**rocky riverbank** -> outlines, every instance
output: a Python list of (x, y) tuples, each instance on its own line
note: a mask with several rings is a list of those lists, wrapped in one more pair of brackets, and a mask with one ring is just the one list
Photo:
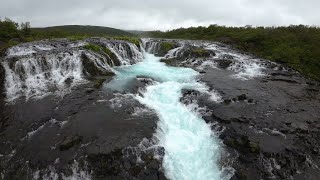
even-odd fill
[(319, 83), (305, 78), (301, 75), (287, 67), (264, 60), (254, 58), (231, 49), (227, 50), (223, 47), (209, 48), (205, 46), (202, 51), (213, 51), (203, 56), (191, 57), (189, 51), (195, 51), (200, 46), (190, 46), (180, 50), (179, 55), (173, 58), (166, 58), (162, 60), (169, 65), (191, 67), (202, 73), (200, 80), (206, 83), (209, 87), (218, 91), (222, 98), (222, 103), (214, 104), (203, 98), (200, 92), (185, 91), (182, 100), (186, 104), (196, 101), (201, 107), (206, 109), (203, 115), (205, 122), (213, 124), (213, 130), (220, 132), (219, 136), (230, 153), (229, 157), (235, 158), (231, 166), (236, 170), (232, 179), (319, 179), (320, 175), (319, 143), (320, 119), (320, 88)]

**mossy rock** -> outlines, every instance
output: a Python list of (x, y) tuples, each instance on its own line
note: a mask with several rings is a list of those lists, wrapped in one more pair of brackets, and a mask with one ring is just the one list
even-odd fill
[(98, 178), (99, 177), (104, 177), (112, 175), (118, 175), (121, 171), (122, 167), (121, 166), (121, 160), (123, 156), (121, 149), (117, 149), (107, 154), (101, 154), (103, 153), (95, 154), (89, 154), (88, 157), (88, 161), (89, 161), (93, 171), (93, 176)]
[(179, 62), (180, 62), (182, 61), (177, 58), (172, 58), (166, 59), (164, 58), (160, 60), (160, 62), (164, 62), (166, 65), (173, 66), (179, 66)]
[(90, 50), (97, 53), (100, 53), (101, 47), (99, 45), (93, 44), (89, 43), (91, 44), (85, 44), (87, 45), (83, 46), (85, 49)]
[(194, 47), (190, 48), (183, 53), (183, 56), (186, 57), (201, 58), (203, 58), (213, 56), (215, 55), (215, 53), (209, 50), (197, 47)]
[[(82, 47), (86, 48), (84, 49), (90, 50), (96, 53), (100, 54), (104, 56), (110, 60), (112, 60), (115, 66), (119, 66), (120, 64), (120, 62), (117, 57), (109, 48), (104, 46), (105, 45), (99, 45), (90, 43)], [(109, 65), (112, 65), (111, 61), (110, 63), (109, 61)]]
[(163, 56), (167, 54), (170, 50), (178, 47), (178, 44), (171, 42), (161, 42), (160, 47), (157, 53), (155, 54), (158, 56)]
[(104, 77), (99, 77), (101, 78), (96, 78), (94, 81), (94, 88), (99, 89), (101, 88), (103, 84), (106, 80), (106, 78)]
[(258, 143), (253, 142), (249, 140), (247, 136), (240, 136), (242, 137), (229, 138), (224, 141), (224, 143), (228, 146), (237, 150), (243, 153), (251, 153), (258, 154), (260, 152), (260, 148)]
[(90, 59), (86, 54), (82, 54), (81, 57), (83, 65), (83, 73), (90, 77), (105, 76), (110, 76), (115, 74), (113, 72), (109, 72), (101, 69), (96, 66)]
[(60, 151), (64, 151), (69, 149), (78, 144), (82, 142), (82, 136), (75, 135), (77, 136), (72, 136), (66, 137), (62, 143), (61, 143), (59, 147)]

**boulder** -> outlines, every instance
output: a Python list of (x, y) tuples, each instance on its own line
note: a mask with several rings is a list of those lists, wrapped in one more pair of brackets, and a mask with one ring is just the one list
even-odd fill
[(212, 56), (215, 56), (215, 52), (202, 48), (191, 46), (189, 48), (184, 51), (182, 56), (186, 58), (204, 58)]
[(60, 151), (64, 151), (69, 149), (78, 144), (82, 142), (82, 136), (74, 135), (76, 136), (71, 136), (65, 137), (64, 141), (61, 143), (59, 147)]
[(156, 56), (163, 56), (167, 54), (169, 50), (170, 51), (172, 49), (179, 47), (179, 45), (173, 42), (169, 42), (165, 41), (167, 42), (161, 42), (158, 52), (155, 53)]
[(109, 72), (103, 69), (98, 68), (95, 64), (87, 55), (83, 53), (81, 56), (82, 61), (83, 65), (83, 73), (90, 77), (103, 76), (113, 76), (114, 74), (113, 72)]
[(217, 59), (219, 60), (215, 60), (215, 61), (217, 64), (219, 68), (221, 68), (225, 69), (229, 67), (233, 62), (233, 60), (229, 59)]

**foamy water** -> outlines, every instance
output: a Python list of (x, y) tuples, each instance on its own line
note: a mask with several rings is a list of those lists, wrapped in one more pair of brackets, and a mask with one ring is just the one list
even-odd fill
[(188, 68), (172, 67), (167, 66), (163, 63), (159, 62), (160, 59), (150, 54), (145, 54), (144, 61), (128, 67), (123, 67), (117, 70), (117, 76), (105, 87), (115, 90), (122, 91), (126, 89), (128, 84), (137, 76), (147, 76), (152, 78), (158, 82), (147, 86), (145, 92), (142, 92), (142, 95), (136, 95), (136, 99), (155, 111), (159, 118), (158, 126), (155, 135), (158, 141), (158, 145), (165, 148), (165, 154), (163, 158), (163, 166), (165, 174), (169, 179), (223, 179), (222, 172), (217, 163), (220, 156), (220, 149), (218, 140), (213, 131), (197, 113), (192, 111), (185, 105), (180, 102), (181, 94), (182, 89), (194, 89), (210, 95), (212, 100), (217, 101), (221, 98), (215, 91), (209, 92), (208, 88), (203, 84), (196, 81), (198, 72)]

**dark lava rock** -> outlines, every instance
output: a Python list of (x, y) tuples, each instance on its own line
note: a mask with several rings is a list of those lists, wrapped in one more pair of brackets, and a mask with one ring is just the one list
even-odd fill
[(225, 69), (229, 67), (231, 63), (232, 65), (233, 61), (234, 60), (228, 59), (218, 59), (220, 60), (215, 60), (215, 61), (218, 65), (219, 68), (221, 68)]
[(273, 78), (269, 78), (268, 80), (273, 81), (280, 81), (288, 83), (299, 83), (297, 81), (291, 78), (283, 77), (271, 77)]
[(233, 60), (235, 58), (233, 56), (228, 54), (224, 54), (223, 56), (222, 54), (222, 58), (228, 60)]
[(4, 95), (4, 90), (3, 87), (4, 89), (5, 77), (5, 70), (1, 63), (0, 64), (0, 101), (2, 98), (1, 97), (5, 96)]
[(233, 101), (230, 99), (225, 99), (224, 102), (225, 104), (229, 104)]
[(94, 63), (86, 54), (82, 53), (81, 57), (83, 65), (83, 73), (90, 77), (103, 76), (111, 76), (116, 75), (112, 72), (109, 72), (101, 69), (97, 67)]
[(65, 80), (65, 84), (70, 86), (73, 81), (74, 77), (69, 77)]
[(92, 88), (87, 88), (86, 91), (87, 94), (90, 94), (94, 92), (96, 90)]
[(164, 58), (159, 61), (162, 62), (163, 62), (167, 64), (167, 65), (174, 66), (179, 66), (182, 61), (182, 59), (178, 58)]
[(152, 78), (144, 76), (138, 76), (129, 84), (130, 86), (127, 91), (131, 92), (132, 93), (138, 93), (140, 89), (145, 89), (146, 87), (147, 86), (153, 84), (155, 82)]
[(70, 136), (66, 137), (62, 143), (61, 143), (59, 147), (60, 151), (64, 151), (69, 149), (78, 144), (82, 142), (82, 137), (77, 135), (73, 136)]
[(240, 95), (236, 98), (238, 98), (238, 101), (243, 101), (247, 99), (247, 98), (246, 94), (241, 94), (243, 95)]
[(94, 82), (94, 88), (99, 89), (101, 88), (103, 84), (106, 80), (108, 78), (102, 77), (98, 77), (96, 78), (95, 78), (93, 82)]
[(143, 154), (140, 154), (142, 162), (137, 163), (138, 154), (132, 152), (128, 154), (122, 150), (118, 149), (106, 154), (102, 153), (96, 154), (89, 154), (88, 159), (89, 163), (89, 167), (93, 170), (93, 177), (97, 178), (110, 177), (118, 177), (122, 179), (166, 179), (163, 173), (160, 169), (161, 165), (161, 162), (154, 158), (152, 153), (144, 152), (140, 152)]

